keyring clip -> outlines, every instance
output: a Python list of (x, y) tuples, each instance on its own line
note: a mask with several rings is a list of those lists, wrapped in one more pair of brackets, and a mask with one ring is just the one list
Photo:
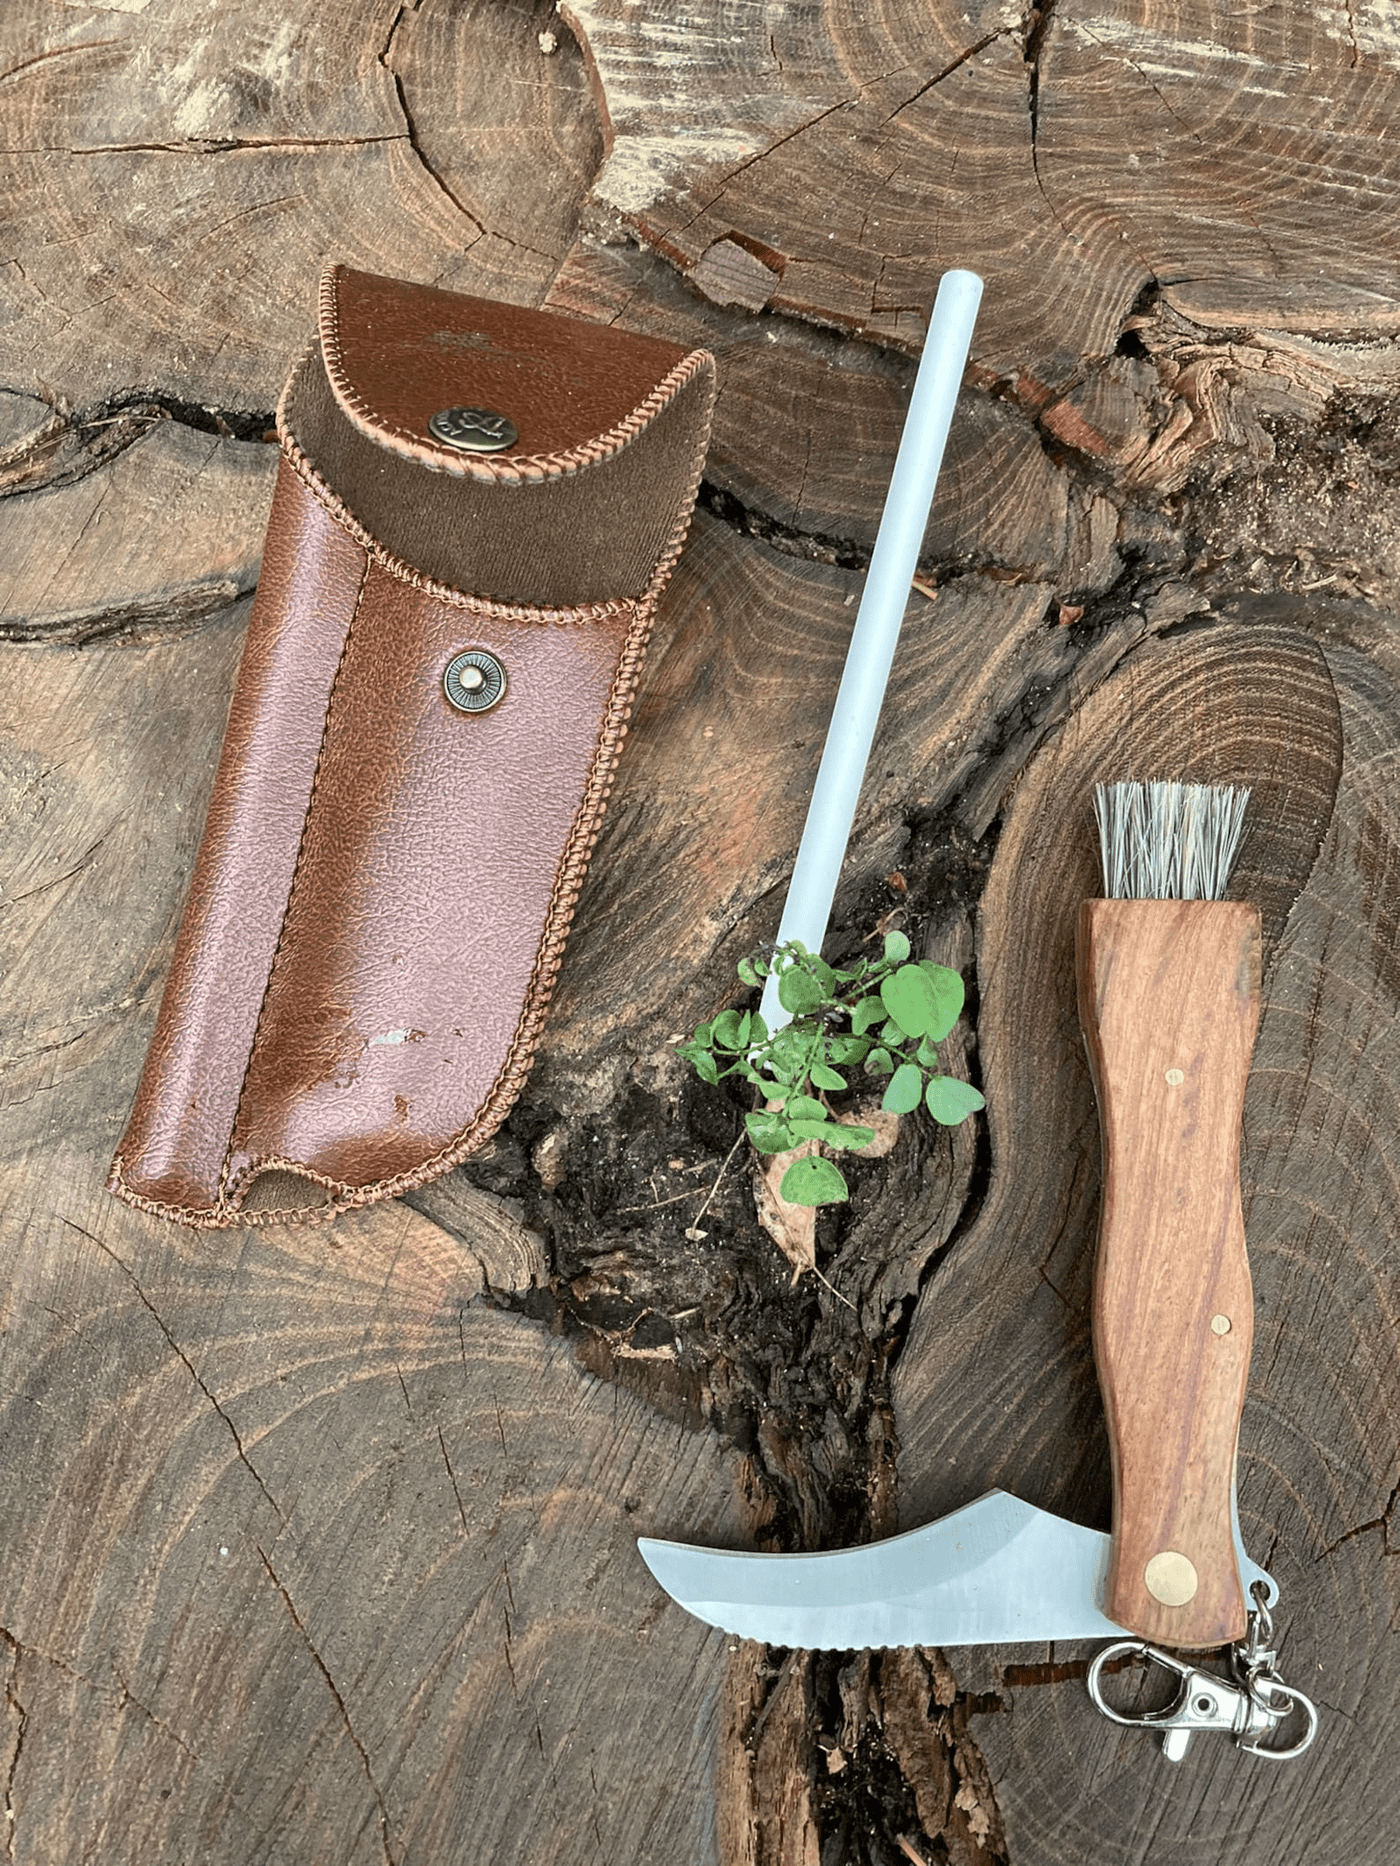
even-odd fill
[[(1252, 1742), (1273, 1729), (1282, 1716), (1256, 1705), (1247, 1688), (1215, 1676), (1139, 1640), (1127, 1639), (1102, 1648), (1090, 1665), (1087, 1681), (1090, 1697), (1102, 1714), (1120, 1725), (1154, 1730), (1162, 1734), (1164, 1756), (1173, 1762), (1181, 1759), (1193, 1734), (1209, 1731), (1231, 1734), (1240, 1742)], [(1171, 1673), (1179, 1682), (1173, 1702), (1163, 1710), (1129, 1714), (1116, 1710), (1103, 1695), (1101, 1677), (1107, 1663), (1121, 1657), (1139, 1657)]]
[[(1302, 1692), (1283, 1683), (1274, 1669), (1273, 1629), (1263, 1588), (1255, 1583), (1245, 1639), (1229, 1648), (1230, 1677), (1223, 1678), (1136, 1639), (1119, 1640), (1097, 1652), (1086, 1677), (1090, 1697), (1101, 1713), (1117, 1724), (1161, 1732), (1165, 1758), (1180, 1761), (1193, 1735), (1206, 1730), (1230, 1734), (1240, 1749), (1273, 1760), (1288, 1760), (1305, 1752), (1319, 1728), (1317, 1708)], [(1131, 1714), (1115, 1710), (1102, 1693), (1103, 1670), (1114, 1658), (1139, 1657), (1170, 1672), (1179, 1683), (1173, 1702), (1163, 1710)], [(1305, 1728), (1294, 1743), (1280, 1747), (1267, 1741), (1295, 1711), (1302, 1713)]]

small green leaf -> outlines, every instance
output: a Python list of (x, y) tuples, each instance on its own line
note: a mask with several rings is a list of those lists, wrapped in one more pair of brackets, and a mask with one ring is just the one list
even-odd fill
[[(937, 976), (922, 965), (904, 965), (882, 982), (881, 994), (886, 1010), (910, 1036), (929, 1036), (937, 1040), (947, 1034), (962, 1007), (963, 990), (961, 978), (942, 967)], [(956, 981), (956, 992), (950, 984), (948, 980)]]
[(778, 995), (780, 1004), (794, 1016), (812, 1012), (824, 1004), (826, 995), (820, 981), (806, 970), (794, 967), (784, 972), (780, 978)]
[(913, 1064), (905, 1063), (896, 1069), (887, 1086), (881, 1105), (885, 1111), (900, 1114), (908, 1113), (918, 1106), (923, 1090), (923, 1073)]
[(916, 1061), (926, 1067), (934, 1067), (938, 1062), (937, 1043), (929, 1037), (922, 1037), (919, 1042), (916, 1052)]
[(712, 1029), (715, 1046), (731, 1052), (736, 1052), (746, 1047), (750, 1019), (748, 1014), (740, 1015), (737, 1011), (728, 1010), (715, 1019)]
[(767, 1060), (775, 1074), (791, 1079), (804, 1067), (807, 1053), (807, 1042), (801, 1031), (789, 1023), (773, 1034), (769, 1042)]
[(866, 1072), (873, 1075), (888, 1075), (892, 1073), (895, 1066), (889, 1051), (881, 1046), (869, 1051), (865, 1061)]
[(984, 1096), (970, 1084), (948, 1076), (940, 1076), (930, 1079), (924, 1097), (928, 1110), (939, 1123), (950, 1126), (957, 1125), (969, 1115), (985, 1107)]
[(761, 1045), (767, 1042), (769, 1035), (767, 1024), (763, 1017), (756, 1011), (751, 1014), (751, 1021), (749, 1035), (749, 1041), (751, 1045)]
[(842, 1122), (829, 1124), (829, 1131), (821, 1137), (825, 1145), (842, 1150), (856, 1151), (870, 1143), (874, 1138), (874, 1130), (853, 1124)]
[(942, 1011), (942, 1024), (929, 1033), (935, 1041), (940, 1041), (948, 1034), (964, 1007), (966, 992), (963, 979), (958, 972), (929, 960), (921, 960), (919, 968), (928, 973), (934, 984), (935, 992)]
[(746, 1129), (750, 1140), (758, 1151), (767, 1154), (778, 1153), (789, 1150), (795, 1145), (796, 1137), (788, 1121), (766, 1110), (747, 1112), (745, 1119)]
[(811, 1070), (811, 1080), (816, 1086), (828, 1090), (844, 1090), (847, 1086), (845, 1079), (834, 1070), (821, 1063), (816, 1063)]
[(882, 998), (876, 993), (859, 1000), (851, 1012), (852, 1032), (857, 1035), (863, 1034), (885, 1018), (887, 1014)]
[(695, 1052), (690, 1058), (697, 1073), (702, 1080), (713, 1085), (718, 1083), (719, 1071), (713, 1055), (707, 1050)]
[(780, 1195), (790, 1203), (811, 1206), (840, 1202), (848, 1197), (848, 1188), (844, 1178), (834, 1164), (814, 1154), (798, 1160), (785, 1173), (779, 1187)]
[(828, 1039), (826, 1047), (828, 1059), (834, 1064), (853, 1066), (863, 1062), (872, 1047), (869, 1039), (856, 1036), (835, 1036)]
[(902, 962), (908, 959), (910, 954), (910, 943), (906, 935), (898, 931), (892, 931), (885, 934), (884, 947), (884, 956), (887, 961)]
[(828, 1118), (816, 1119), (795, 1118), (790, 1121), (791, 1130), (796, 1138), (803, 1141), (814, 1140), (823, 1143), (830, 1143), (833, 1133), (837, 1131), (837, 1124)]
[(799, 1094), (788, 1096), (784, 1111), (785, 1117), (790, 1120), (826, 1120), (827, 1112), (819, 1100), (805, 1095)]
[(737, 965), (737, 975), (742, 983), (751, 987), (756, 987), (760, 982), (760, 977), (752, 961), (747, 958), (742, 958)]
[(889, 1017), (878, 1034), (880, 1042), (885, 1045), (898, 1046), (910, 1040), (910, 1034), (905, 1031), (895, 1019)]

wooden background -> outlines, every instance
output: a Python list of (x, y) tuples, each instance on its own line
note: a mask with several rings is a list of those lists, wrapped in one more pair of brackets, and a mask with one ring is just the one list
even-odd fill
[[(341, 1866), (846, 1866), (1390, 1864), (1399, 1814), (1396, 1219), (1400, 1201), (1400, 501), (1400, 37), (1389, 1), (1234, 7), (1211, 1), (699, 0), (404, 0), (10, 0), (0, 21), (0, 618), (4, 1108), (0, 1205), (0, 1838), (16, 1862)], [(535, 1078), (491, 1152), (422, 1194), (321, 1228), (193, 1235), (119, 1207), (100, 1190), (158, 1006), (249, 607), (274, 464), (269, 415), (327, 259), (712, 345), (722, 386), (702, 508), (671, 590)], [(1091, 1711), (1082, 1649), (777, 1654), (706, 1631), (657, 1596), (632, 1547), (642, 1530), (789, 1549), (860, 1539), (970, 1500), (991, 1482), (1106, 1527), (1108, 1466), (1087, 1335), (1098, 1139), (1072, 1008), (1070, 916), (1095, 881), (1083, 806), (1095, 778), (1176, 773), (1256, 784), (1241, 884), (1266, 912), (1266, 1008), (1246, 1112), (1245, 1190), (1258, 1318), (1238, 1477), (1245, 1540), (1281, 1581), (1282, 1668), (1323, 1707), (1315, 1750), (1276, 1766), (1200, 1738), (1180, 1766)], [(730, 1099), (686, 1080), (668, 1041), (735, 996), (732, 960), (772, 934), (937, 274), (954, 264), (986, 276), (985, 308), (828, 951), (898, 923), (970, 976), (973, 1014), (955, 1042), (990, 1102), (978, 1132), (906, 1130), (818, 1230), (822, 1283), (798, 1283), (755, 1222)]]

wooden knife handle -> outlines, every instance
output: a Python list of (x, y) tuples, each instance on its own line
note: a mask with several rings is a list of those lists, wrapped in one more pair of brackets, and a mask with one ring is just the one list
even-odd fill
[(1105, 1612), (1140, 1637), (1182, 1648), (1214, 1647), (1244, 1636), (1247, 1607), (1232, 1534), (1234, 1465), (1251, 1349), (1253, 1308), (1239, 1189), (1242, 1104), (1260, 1010), (1260, 918), (1247, 902), (1134, 900), (1085, 901), (1078, 922), (1077, 961), (1080, 1013), (1099, 1102), (1104, 1168), (1094, 1307), (1095, 1353), (1112, 1451), (1114, 1501), (1113, 1550)]

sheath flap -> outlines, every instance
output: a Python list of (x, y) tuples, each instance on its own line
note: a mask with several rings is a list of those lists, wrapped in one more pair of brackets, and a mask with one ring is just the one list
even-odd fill
[[(319, 332), (325, 368), (335, 398), (349, 420), (373, 441), (436, 471), (488, 481), (528, 481), (569, 474), (618, 452), (668, 402), (689, 374), (686, 350), (671, 344), (530, 309), (456, 294), (331, 266), (322, 278)], [(428, 424), (441, 413), (464, 408), (503, 416), (517, 436), (508, 446), (491, 451), (463, 451), (435, 438)]]
[[(385, 568), (418, 586), (536, 608), (568, 608), (642, 598), (681, 516), (693, 501), (715, 384), (711, 355), (578, 320), (332, 267), (322, 279), (319, 339), (292, 374), (278, 412), (279, 429), (288, 458), (321, 503), (359, 538)], [(515, 433), (494, 451), (465, 451), (434, 435), (434, 420), (474, 443)]]

